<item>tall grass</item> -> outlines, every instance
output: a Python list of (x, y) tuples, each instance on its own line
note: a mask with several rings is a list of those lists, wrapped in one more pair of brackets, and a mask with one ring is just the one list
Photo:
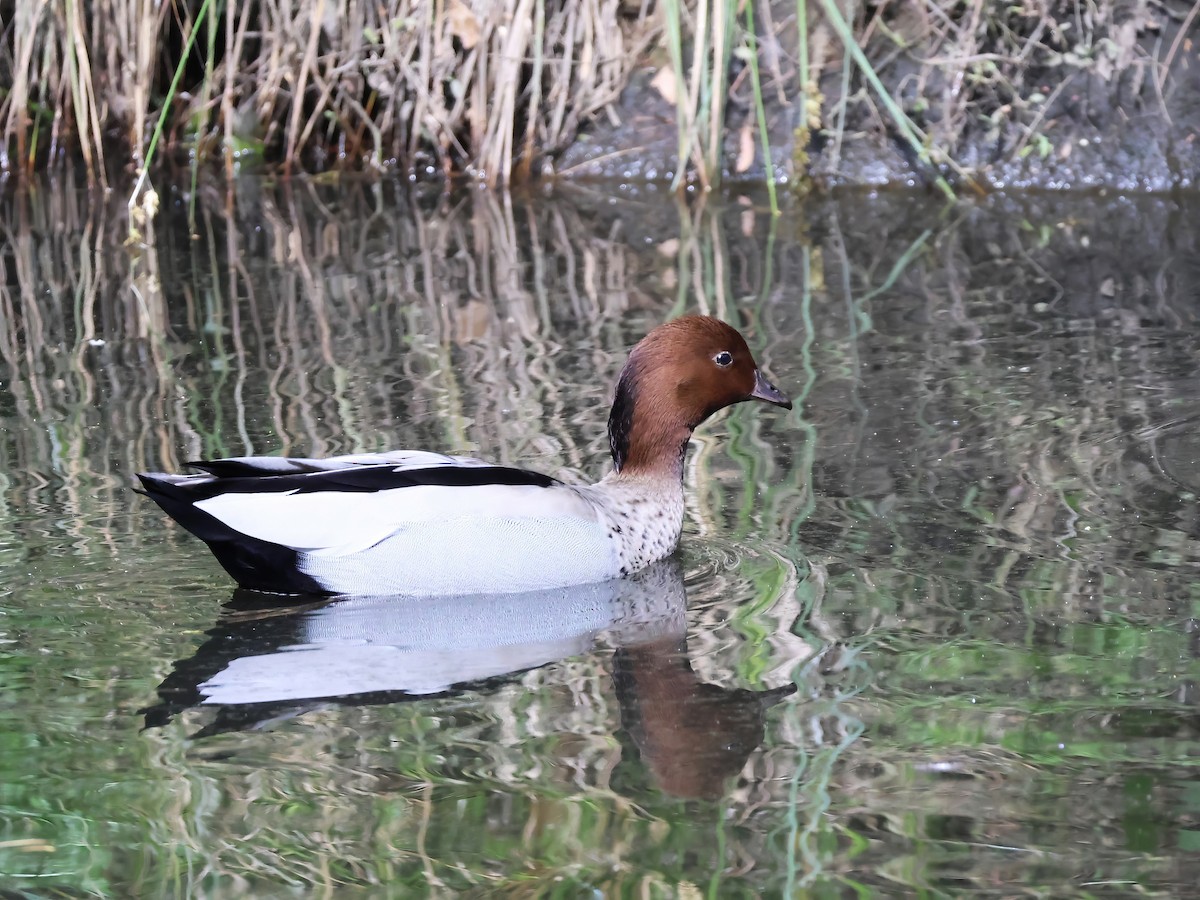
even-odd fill
[(539, 158), (570, 141), (583, 121), (616, 98), (629, 72), (660, 33), (660, 20), (645, 7), (628, 9), (618, 0), (579, 3), (556, 0), (386, 0), (381, 4), (344, 0), (266, 0), (258, 4), (183, 2), (163, 5), (137, 0), (100, 0), (88, 9), (73, 0), (17, 3), (13, 20), (0, 22), (0, 83), (12, 86), (0, 92), (0, 170), (36, 170), (79, 157), (95, 183), (104, 181), (107, 167), (142, 166), (150, 155), (150, 122), (161, 121), (167, 160), (223, 158), (227, 166), (257, 156), (281, 162), (288, 171), (345, 166), (375, 168), (398, 165), (416, 172), (463, 172), (494, 184), (531, 171)]
[[(818, 133), (831, 138), (834, 171), (844, 132), (891, 133), (919, 168), (949, 195), (945, 177), (970, 180), (954, 157), (963, 133), (994, 130), (1002, 154), (1050, 153), (1053, 148), (1038, 131), (1051, 117), (1054, 102), (1081, 76), (1112, 80), (1132, 71), (1134, 88), (1152, 75), (1163, 98), (1171, 68), (1183, 66), (1200, 3), (1090, 4), (1084, 15), (1076, 3), (987, 4), (982, 0), (915, 0), (909, 3), (780, 2), (726, 0), (383, 0), (264, 0), (258, 3), (128, 0), (33, 0), (0, 7), (0, 172), (32, 171), (80, 161), (93, 184), (103, 185), (120, 169), (142, 174), (152, 165), (196, 165), (218, 159), (230, 174), (239, 163), (266, 161), (290, 173), (334, 168), (401, 169), (416, 175), (458, 174), (494, 185), (538, 174), (594, 120), (619, 118), (614, 104), (634, 72), (666, 57), (674, 77), (669, 89), (679, 125), (675, 186), (690, 178), (706, 188), (757, 158), (769, 181), (775, 177), (766, 119), (789, 122), (797, 145), (791, 157), (796, 176), (804, 176), (809, 142)], [(836, 91), (829, 78), (841, 67), (844, 81)], [(1144, 42), (1162, 30), (1158, 52)]]

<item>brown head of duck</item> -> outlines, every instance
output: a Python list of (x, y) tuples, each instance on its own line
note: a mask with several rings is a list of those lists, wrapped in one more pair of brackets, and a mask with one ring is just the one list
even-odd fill
[(693, 430), (717, 411), (742, 401), (758, 400), (791, 409), (792, 401), (763, 375), (741, 334), (728, 324), (710, 316), (693, 315), (679, 318), (657, 327), (633, 348), (620, 376), (608, 422), (609, 440), (616, 473), (621, 476), (681, 476), (683, 455)]

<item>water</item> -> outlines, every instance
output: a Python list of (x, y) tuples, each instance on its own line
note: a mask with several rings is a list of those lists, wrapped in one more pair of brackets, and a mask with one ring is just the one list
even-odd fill
[[(753, 195), (682, 206), (653, 191), (611, 201), (605, 189), (532, 197), (409, 195), (397, 184), (275, 186), (244, 181), (231, 197), (203, 188), (194, 207), (171, 195), (156, 225), (127, 245), (120, 205), (61, 185), (3, 198), (0, 297), (0, 888), (33, 896), (893, 896), (906, 893), (1183, 896), (1200, 880), (1197, 543), (1200, 482), (1200, 236), (1197, 198), (995, 197), (947, 214), (923, 197), (854, 195), (797, 205), (773, 221)], [(130, 489), (133, 473), (203, 456), (277, 452), (320, 455), (410, 446), (469, 453), (570, 478), (596, 478), (606, 470), (605, 403), (628, 346), (681, 309), (713, 311), (741, 325), (772, 379), (800, 401), (792, 412), (742, 406), (702, 428), (690, 455), (688, 525), (678, 559), (626, 584), (445, 610), (353, 600), (288, 608), (238, 594), (205, 550)]]

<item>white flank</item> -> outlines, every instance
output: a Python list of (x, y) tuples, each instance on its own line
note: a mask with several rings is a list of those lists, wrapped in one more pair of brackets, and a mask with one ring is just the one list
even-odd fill
[[(595, 509), (570, 486), (543, 487), (523, 485), (440, 486), (424, 485), (373, 492), (320, 491), (308, 493), (226, 493), (194, 504), (242, 534), (304, 552), (324, 556), (342, 556), (362, 551), (413, 525), (451, 519), (560, 519), (590, 524), (598, 522)], [(443, 553), (456, 548), (442, 548)]]

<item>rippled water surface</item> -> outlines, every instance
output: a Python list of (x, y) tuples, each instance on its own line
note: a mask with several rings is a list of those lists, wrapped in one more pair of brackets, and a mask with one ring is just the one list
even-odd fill
[[(796, 204), (774, 221), (754, 196), (679, 205), (666, 194), (600, 190), (531, 197), (421, 195), (399, 185), (243, 183), (186, 199), (166, 192), (161, 217), (129, 242), (120, 202), (51, 186), (0, 198), (0, 885), (24, 896), (398, 896), (711, 897), (974, 895), (1186, 896), (1200, 880), (1200, 590), (1200, 322), (1200, 204), (1193, 198), (999, 197), (947, 211), (921, 197), (855, 195)], [(704, 426), (689, 452), (685, 544), (675, 559), (622, 583), (488, 601), (283, 603), (238, 593), (205, 549), (130, 489), (133, 473), (205, 456), (274, 453), (321, 455), (409, 446), (470, 453), (576, 480), (604, 474), (608, 392), (628, 348), (654, 325), (681, 311), (708, 310), (740, 325), (772, 379), (799, 400), (793, 412), (743, 405)]]

